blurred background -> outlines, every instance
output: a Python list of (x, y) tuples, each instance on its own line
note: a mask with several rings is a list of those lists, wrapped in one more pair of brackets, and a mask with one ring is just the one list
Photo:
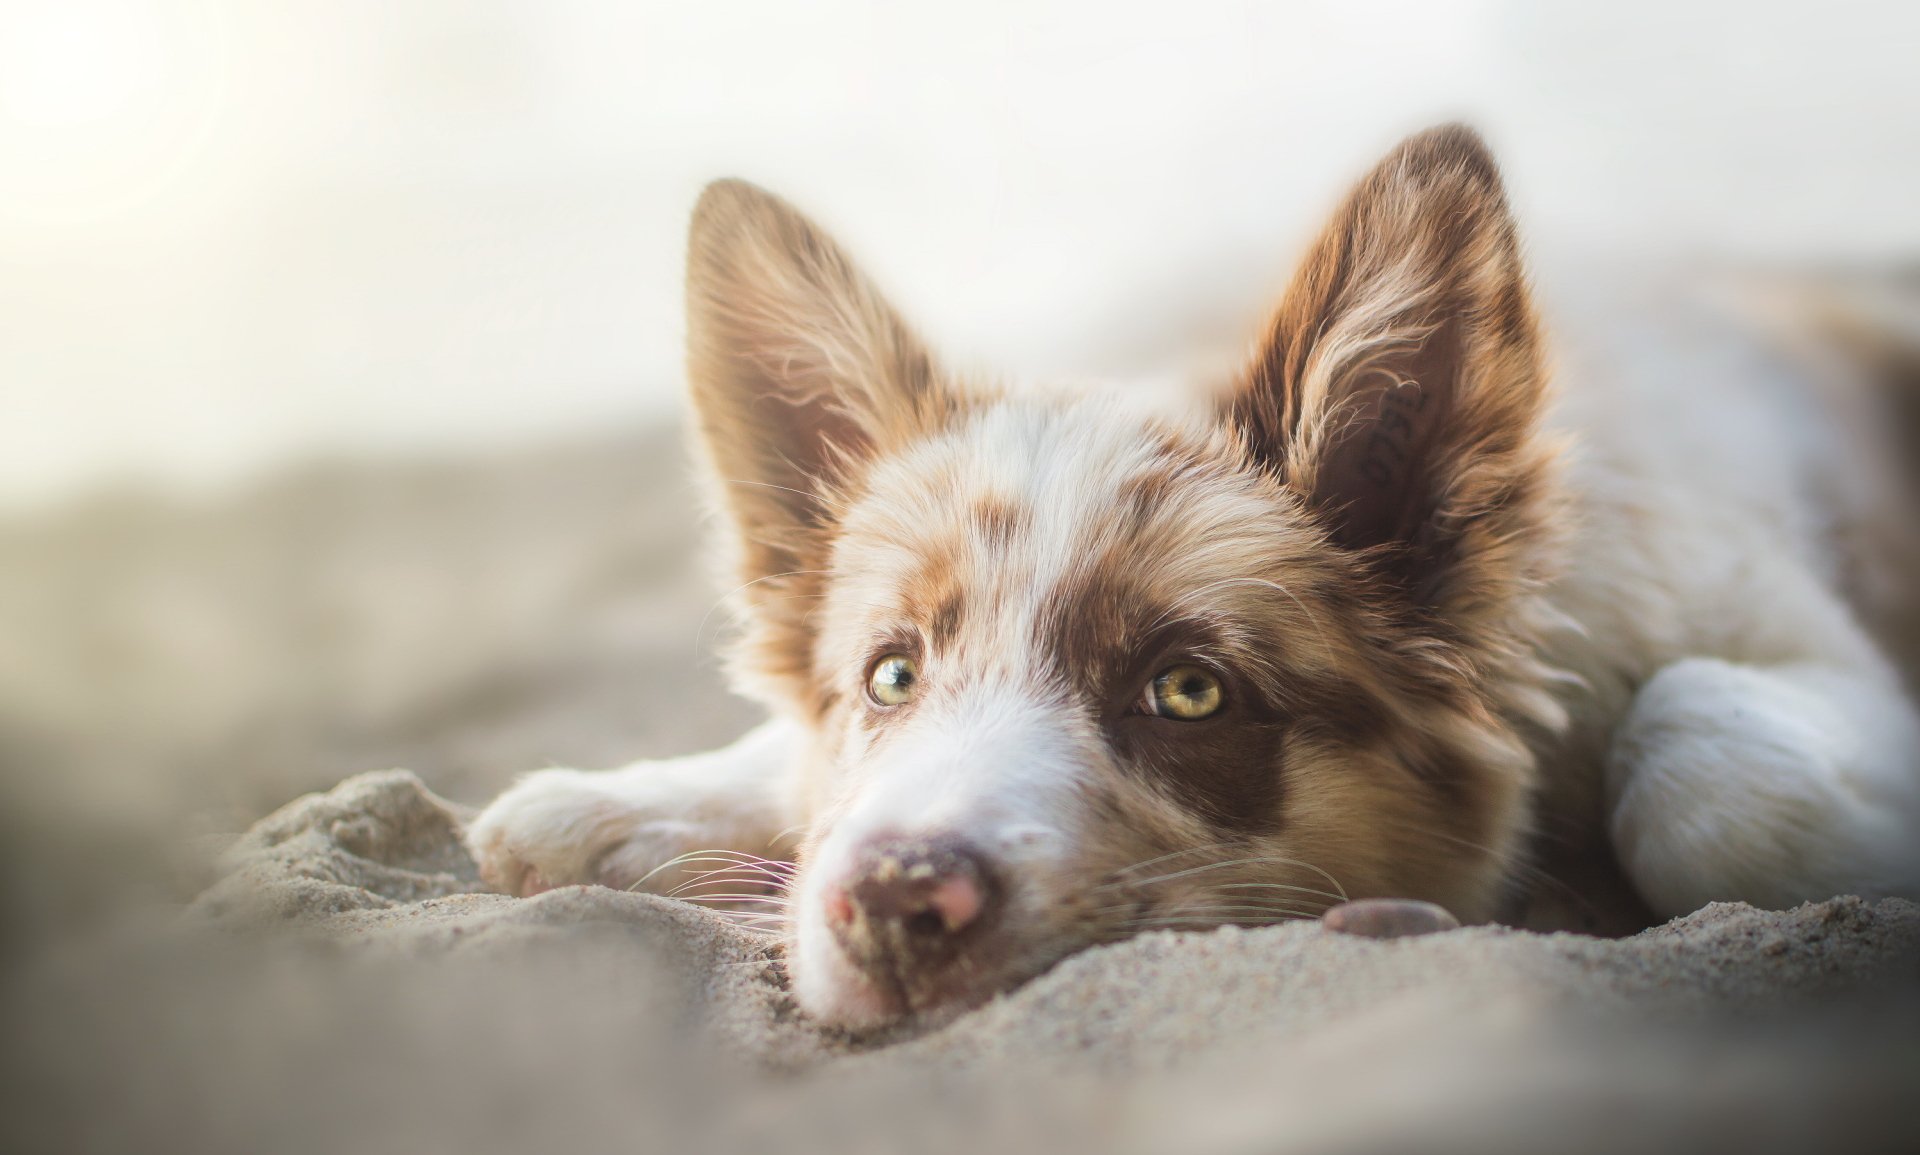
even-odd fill
[(1900, 4), (1167, 3), (637, 3), (321, 0), (0, 0), (0, 810), (10, 900), (44, 917), (190, 884), (173, 856), (184, 835), (234, 830), (287, 799), (362, 769), (407, 765), (452, 798), (479, 803), (517, 770), (677, 753), (724, 741), (754, 717), (720, 687), (711, 643), (725, 625), (698, 557), (695, 500), (681, 450), (681, 264), (685, 216), (704, 181), (737, 174), (779, 190), (837, 233), (950, 361), (1019, 379), (1155, 373), (1247, 334), (1331, 201), (1400, 134), (1456, 117), (1481, 127), (1501, 156), (1535, 260), (1876, 268), (1920, 258), (1920, 7)]

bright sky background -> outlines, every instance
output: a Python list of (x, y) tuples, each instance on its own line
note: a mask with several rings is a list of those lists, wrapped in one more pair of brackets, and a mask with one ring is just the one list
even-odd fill
[(836, 230), (951, 359), (1023, 376), (1128, 372), (1260, 308), (1331, 199), (1400, 133), (1459, 116), (1480, 125), (1503, 157), (1524, 224), (1537, 246), (1786, 259), (1915, 259), (1920, 247), (1920, 7), (1911, 4), (1445, 3), (794, 3), (495, 3), (455, 0), (0, 0), (0, 507), (32, 506), (111, 483), (206, 491), (312, 455), (415, 452), (529, 440), (672, 412), (679, 403), (680, 271), (685, 215), (704, 180), (738, 174), (780, 190)]

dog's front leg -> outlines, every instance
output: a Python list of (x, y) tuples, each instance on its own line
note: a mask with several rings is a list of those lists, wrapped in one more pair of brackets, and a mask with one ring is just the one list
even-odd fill
[(506, 893), (525, 895), (564, 885), (592, 884), (666, 894), (721, 862), (691, 862), (661, 869), (675, 859), (706, 850), (775, 858), (790, 853), (802, 821), (796, 771), (806, 738), (791, 724), (775, 720), (761, 726), (726, 748), (683, 758), (637, 763), (612, 771), (544, 770), (526, 775), (491, 803), (469, 827), (466, 839), (486, 884)]
[(1669, 665), (1642, 688), (1615, 739), (1608, 766), (1612, 837), (1622, 865), (1652, 909), (1666, 917), (1689, 913), (1710, 900), (1739, 900), (1774, 909), (1844, 893), (1874, 896), (1920, 894), (1920, 720), (1892, 674), (1870, 663), (1851, 669), (1813, 664), (1759, 666), (1696, 658)]

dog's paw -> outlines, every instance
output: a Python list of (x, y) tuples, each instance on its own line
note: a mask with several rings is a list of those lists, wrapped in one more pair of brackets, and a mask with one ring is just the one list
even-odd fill
[(1690, 659), (1667, 667), (1645, 685), (1615, 737), (1608, 764), (1612, 841), (1623, 869), (1652, 909), (1666, 918), (1688, 913), (1711, 901), (1741, 901), (1776, 910), (1839, 893), (1895, 893), (1913, 855), (1904, 849), (1912, 840), (1895, 807), (1882, 803), (1871, 791), (1875, 782), (1904, 776), (1881, 768), (1886, 760), (1870, 741), (1874, 727), (1850, 719), (1844, 711), (1847, 699), (1819, 684), (1772, 671), (1707, 659)]
[(703, 847), (704, 829), (697, 824), (667, 816), (661, 810), (609, 788), (605, 774), (555, 769), (529, 774), (494, 800), (466, 830), (466, 845), (477, 862), (482, 880), (493, 890), (524, 897), (562, 886), (588, 884), (665, 893), (687, 881), (688, 870), (660, 867)]

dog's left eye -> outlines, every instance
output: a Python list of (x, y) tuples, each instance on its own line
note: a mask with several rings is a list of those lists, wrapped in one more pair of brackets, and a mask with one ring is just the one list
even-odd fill
[(901, 654), (889, 654), (878, 660), (871, 668), (868, 679), (868, 693), (876, 703), (883, 706), (896, 706), (911, 700), (918, 677), (917, 665), (912, 658)]
[(1175, 665), (1155, 676), (1146, 688), (1142, 705), (1146, 714), (1186, 721), (1196, 721), (1210, 716), (1218, 711), (1224, 703), (1224, 691), (1220, 681), (1214, 674), (1198, 665)]

